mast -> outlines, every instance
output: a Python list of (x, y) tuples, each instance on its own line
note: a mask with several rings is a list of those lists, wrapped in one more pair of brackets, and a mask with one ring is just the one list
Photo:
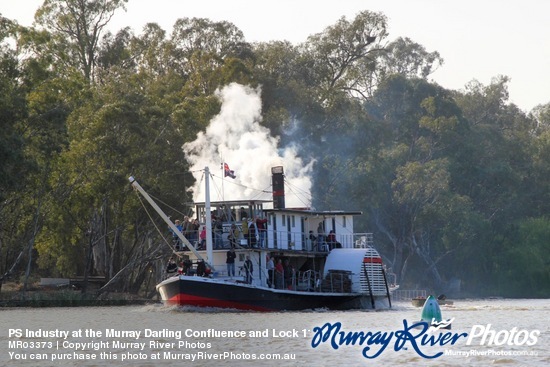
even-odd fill
[(209, 261), (212, 261), (213, 257), (212, 229), (212, 222), (211, 213), (209, 179), (210, 176), (209, 167), (205, 167), (205, 210), (206, 236), (206, 240), (207, 256)]
[[(147, 193), (135, 179), (133, 176), (129, 176), (129, 180), (131, 184), (149, 203), (167, 224), (178, 237), (194, 254), (199, 260), (204, 260), (202, 256), (198, 252), (195, 248), (187, 239), (155, 202)], [(212, 258), (209, 254), (209, 259), (213, 259)], [(212, 266), (209, 262), (209, 265), (212, 269)], [(208, 234), (207, 236), (207, 242), (208, 240)], [(211, 235), (210, 240), (211, 242)]]

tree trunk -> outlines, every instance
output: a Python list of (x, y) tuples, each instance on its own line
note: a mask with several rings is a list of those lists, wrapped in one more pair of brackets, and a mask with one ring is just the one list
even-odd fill
[(39, 224), (40, 212), (43, 199), (42, 198), (43, 196), (42, 193), (39, 195), (37, 207), (35, 214), (34, 221), (33, 230), (30, 240), (29, 238), (28, 256), (28, 260), (27, 267), (25, 275), (25, 279), (23, 288), (23, 292), (26, 292), (28, 287), (28, 280), (31, 272), (32, 264), (32, 259), (33, 259), (32, 255), (34, 247), (35, 239), (39, 231)]

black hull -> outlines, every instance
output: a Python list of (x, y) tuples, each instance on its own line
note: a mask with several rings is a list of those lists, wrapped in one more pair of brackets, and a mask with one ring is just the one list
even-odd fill
[(164, 302), (170, 304), (205, 307), (227, 308), (262, 311), (301, 310), (324, 308), (339, 310), (371, 308), (372, 303), (370, 297), (354, 293), (326, 293), (279, 290), (222, 280), (184, 276), (180, 276), (167, 279), (158, 285), (157, 289), (161, 295)]

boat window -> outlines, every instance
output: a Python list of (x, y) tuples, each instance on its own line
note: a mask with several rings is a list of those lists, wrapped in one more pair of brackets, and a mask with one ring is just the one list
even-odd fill
[(345, 229), (346, 226), (346, 221), (347, 217), (345, 216), (343, 216), (342, 225)]
[(294, 214), (291, 218), (292, 226), (294, 229), (295, 225), (295, 218)]
[(282, 226), (284, 227), (286, 224), (286, 216), (284, 215), (282, 215)]

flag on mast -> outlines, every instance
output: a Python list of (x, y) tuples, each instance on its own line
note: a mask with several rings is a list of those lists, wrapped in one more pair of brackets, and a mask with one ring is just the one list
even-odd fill
[(230, 178), (235, 179), (236, 177), (233, 170), (230, 170), (230, 169), (227, 163), (223, 163), (224, 173), (224, 177), (232, 177)]

